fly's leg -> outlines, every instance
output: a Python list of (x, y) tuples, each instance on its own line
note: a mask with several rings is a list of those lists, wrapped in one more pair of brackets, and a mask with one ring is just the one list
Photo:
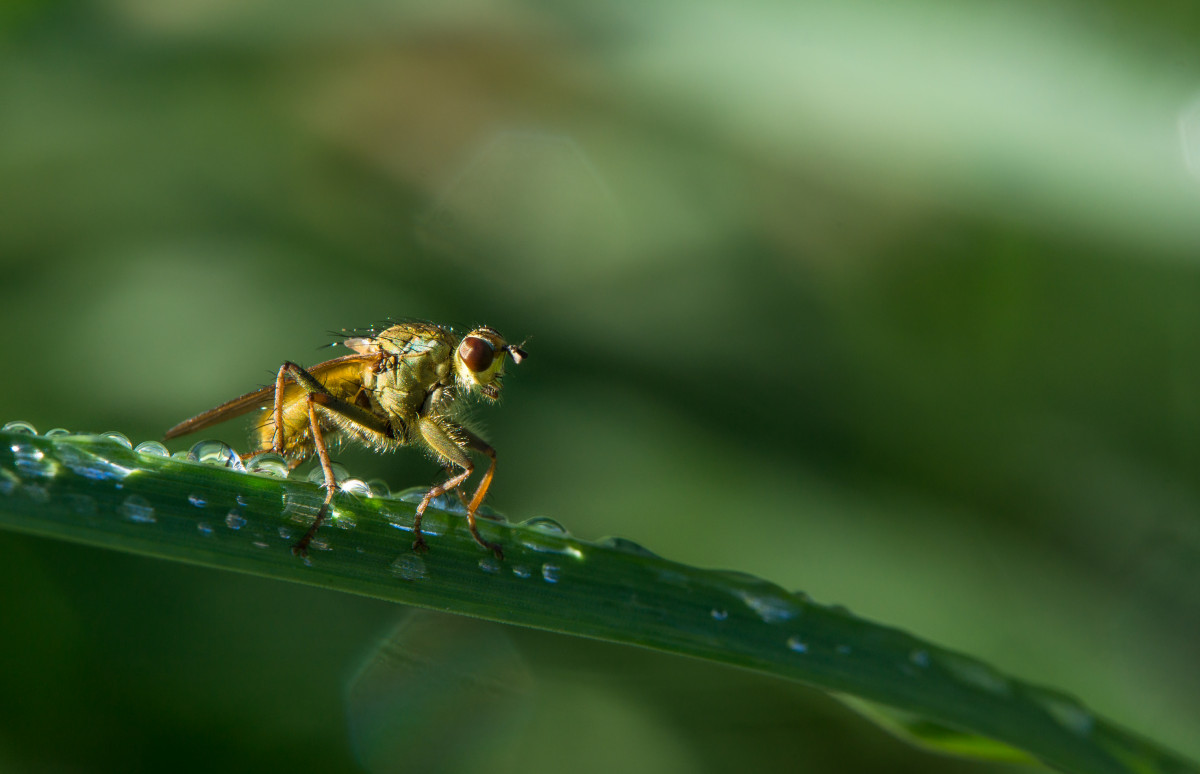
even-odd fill
[(325, 479), (324, 485), (326, 492), (324, 500), (312, 524), (303, 536), (292, 546), (292, 550), (295, 555), (303, 557), (307, 555), (307, 548), (324, 520), (330, 506), (337, 484), (326, 444), (322, 435), (316, 412), (316, 394), (310, 392), (307, 397), (308, 411), (311, 430), (316, 452), (324, 473)]
[(491, 446), (474, 434), (464, 429), (463, 432), (468, 448), (488, 456), (490, 460), (489, 466), (475, 492), (468, 507), (468, 512), (473, 516), (484, 500), (494, 477), (496, 466), (496, 452)]
[[(428, 547), (421, 531), (421, 523), (424, 513), (432, 499), (439, 496), (452, 489), (457, 489), (470, 476), (472, 469), (468, 466), (462, 473), (458, 474), (441, 484), (433, 486), (425, 495), (416, 510), (413, 528), (415, 539), (412, 545), (413, 550), (421, 552), (427, 551)], [(480, 543), (486, 547), (492, 546), (481, 540), (472, 528), (472, 533)]]
[[(491, 447), (465, 429), (450, 425), (451, 432), (447, 432), (445, 419), (441, 424), (427, 418), (420, 418), (418, 428), (424, 440), (443, 460), (463, 469), (462, 473), (431, 489), (422, 500), (418, 507), (414, 527), (415, 536), (414, 549), (420, 550), (426, 546), (420, 531), (420, 521), (431, 499), (451, 489), (460, 487), (469, 477), (475, 468), (468, 454), (468, 448), (491, 456), (491, 463), (475, 495), (467, 507), (468, 528), (478, 544), (494, 553), (499, 559), (503, 559), (503, 551), (500, 545), (484, 540), (478, 531), (475, 513), (484, 496), (494, 474), (495, 464), (495, 454)], [(462, 441), (456, 440), (455, 436), (462, 437)]]
[(327, 447), (323, 437), (318, 415), (320, 411), (338, 415), (388, 439), (395, 438), (391, 427), (386, 420), (361, 407), (335, 396), (318, 380), (298, 365), (287, 361), (281, 366), (277, 379), (274, 411), (275, 425), (272, 447), (259, 452), (274, 451), (283, 455), (285, 447), (282, 422), (285, 384), (285, 377), (289, 377), (307, 393), (306, 398), (310, 430), (314, 448), (324, 472), (326, 493), (324, 500), (313, 523), (302, 538), (293, 545), (292, 552), (299, 556), (305, 556), (309, 545), (327, 514), (337, 485)]

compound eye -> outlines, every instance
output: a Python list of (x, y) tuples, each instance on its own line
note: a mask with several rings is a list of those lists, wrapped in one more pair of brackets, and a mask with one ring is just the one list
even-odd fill
[(494, 360), (494, 349), (491, 343), (478, 337), (468, 336), (462, 342), (458, 350), (460, 356), (467, 367), (474, 373), (480, 373), (488, 369)]

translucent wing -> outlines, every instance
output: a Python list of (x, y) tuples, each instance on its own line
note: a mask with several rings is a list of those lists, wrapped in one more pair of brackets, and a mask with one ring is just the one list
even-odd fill
[[(242, 415), (258, 407), (274, 403), (276, 386), (272, 385), (243, 395), (182, 422), (167, 431), (163, 440), (168, 440), (198, 431)], [(310, 374), (319, 380), (353, 363), (369, 363), (377, 360), (378, 356), (374, 354), (352, 354), (330, 360), (305, 369)]]

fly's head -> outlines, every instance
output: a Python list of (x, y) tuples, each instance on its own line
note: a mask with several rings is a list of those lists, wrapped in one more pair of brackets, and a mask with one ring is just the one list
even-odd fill
[(527, 356), (520, 346), (508, 344), (498, 332), (488, 327), (482, 327), (474, 330), (464, 337), (455, 352), (454, 361), (457, 384), (467, 392), (477, 392), (489, 401), (495, 401), (499, 397), (506, 358), (511, 358), (514, 363), (519, 363)]

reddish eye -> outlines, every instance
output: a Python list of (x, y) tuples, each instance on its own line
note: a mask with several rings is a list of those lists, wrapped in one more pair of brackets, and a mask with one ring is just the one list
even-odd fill
[(486, 340), (473, 336), (469, 336), (462, 341), (458, 351), (463, 361), (472, 372), (479, 373), (484, 371), (492, 364), (494, 357), (494, 350), (492, 345)]

